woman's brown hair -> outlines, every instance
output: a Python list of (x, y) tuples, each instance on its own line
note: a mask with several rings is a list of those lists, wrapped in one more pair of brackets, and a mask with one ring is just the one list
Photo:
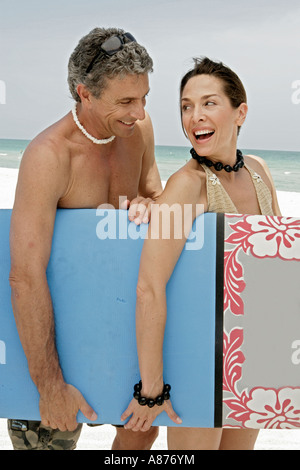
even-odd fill
[[(238, 75), (221, 62), (215, 62), (206, 57), (201, 58), (194, 58), (194, 67), (185, 74), (180, 83), (180, 110), (181, 108), (181, 99), (184, 88), (189, 80), (193, 77), (204, 74), (205, 75), (209, 75), (219, 79), (222, 83), (224, 92), (230, 101), (233, 108), (238, 108), (243, 103), (247, 103), (247, 97), (245, 89)], [(238, 135), (241, 128), (238, 126)], [(186, 136), (184, 128), (183, 129)]]

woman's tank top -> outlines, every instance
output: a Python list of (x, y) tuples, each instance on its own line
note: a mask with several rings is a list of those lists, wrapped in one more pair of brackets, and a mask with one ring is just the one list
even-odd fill
[[(206, 174), (207, 199), (208, 203), (208, 212), (225, 213), (239, 213), (231, 199), (218, 178), (205, 164), (201, 164)], [(272, 196), (270, 190), (263, 180), (258, 174), (245, 164), (245, 167), (250, 174), (255, 188), (260, 209), (262, 215), (274, 215), (272, 205)]]

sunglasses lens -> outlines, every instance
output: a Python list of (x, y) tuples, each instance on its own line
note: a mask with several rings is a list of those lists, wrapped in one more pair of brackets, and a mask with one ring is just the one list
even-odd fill
[(115, 36), (110, 38), (102, 44), (101, 48), (109, 55), (112, 55), (117, 52), (120, 48), (122, 44), (120, 38), (117, 36)]
[(126, 42), (136, 42), (136, 39), (130, 34), (132, 33), (126, 32), (124, 35), (127, 40)]
[(122, 48), (123, 44), (131, 42), (136, 42), (135, 38), (128, 32), (125, 33), (121, 35), (123, 36), (114, 36), (110, 38), (103, 43), (100, 48), (100, 52), (94, 58), (86, 70), (86, 74), (90, 72), (96, 59), (100, 56), (101, 52), (101, 51), (108, 55), (108, 56), (112, 56)]

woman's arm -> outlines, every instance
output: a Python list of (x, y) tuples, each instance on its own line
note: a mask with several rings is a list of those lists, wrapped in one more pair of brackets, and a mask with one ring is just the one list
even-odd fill
[(273, 180), (270, 170), (267, 165), (265, 161), (263, 160), (261, 163), (264, 170), (270, 182), (271, 188), (272, 199), (272, 203), (273, 211), (275, 216), (282, 216), (278, 201), (277, 196), (276, 189)]
[[(197, 174), (186, 170), (181, 170), (170, 178), (163, 193), (153, 206), (148, 232), (142, 251), (137, 289), (136, 320), (136, 331), (140, 373), (142, 382), (141, 396), (149, 398), (155, 398), (161, 394), (163, 389), (163, 342), (167, 311), (166, 304), (166, 287), (192, 227), (193, 222), (196, 216), (203, 212), (203, 208), (200, 204), (200, 179)], [(139, 405), (137, 400), (133, 399), (121, 418), (125, 420), (132, 415), (125, 428), (135, 430), (148, 430), (156, 416), (165, 410), (171, 419), (178, 424), (182, 421), (173, 410), (170, 400), (164, 402), (163, 406), (156, 405), (152, 408)]]
[[(263, 178), (270, 190), (272, 197), (272, 205), (273, 211), (275, 216), (281, 216), (281, 213), (278, 202), (276, 190), (270, 170), (266, 162), (260, 157), (254, 155), (250, 155), (247, 157), (250, 157), (252, 161), (252, 165), (255, 170), (259, 172), (259, 173)], [(256, 167), (254, 167), (253, 162), (255, 162)]]

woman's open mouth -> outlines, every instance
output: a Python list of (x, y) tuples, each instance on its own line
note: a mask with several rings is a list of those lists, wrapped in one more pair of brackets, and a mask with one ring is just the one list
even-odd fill
[(197, 141), (201, 141), (201, 142), (209, 140), (213, 135), (215, 131), (213, 130), (196, 130), (194, 133), (194, 135)]

